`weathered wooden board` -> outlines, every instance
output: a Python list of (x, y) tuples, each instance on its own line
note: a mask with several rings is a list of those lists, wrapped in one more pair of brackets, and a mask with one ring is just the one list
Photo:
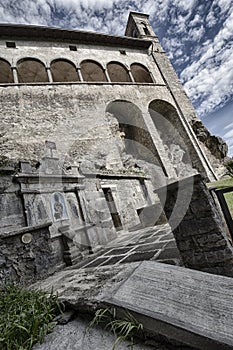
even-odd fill
[(121, 308), (125, 308), (134, 312), (147, 329), (166, 335), (201, 349), (233, 349), (233, 278), (224, 277), (205, 273), (185, 268), (148, 261), (143, 261), (135, 270), (132, 274), (109, 298), (105, 299), (107, 303)]

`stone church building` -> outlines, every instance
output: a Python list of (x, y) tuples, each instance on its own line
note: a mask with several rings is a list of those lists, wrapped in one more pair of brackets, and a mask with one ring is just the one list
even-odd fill
[[(125, 36), (117, 36), (73, 30), (36, 26), (1, 24), (0, 29), (0, 134), (0, 235), (3, 251), (7, 251), (7, 244), (13, 244), (12, 256), (22, 255), (26, 261), (34, 260), (37, 274), (51, 257), (57, 269), (75, 262), (127, 231), (133, 232), (135, 228), (159, 224), (165, 220), (161, 203), (154, 189), (198, 173), (208, 181), (216, 180), (221, 172), (221, 162), (226, 152), (219, 139), (209, 134), (196, 115), (193, 107), (178, 79), (149, 22), (148, 15), (132, 12), (129, 16)], [(7, 263), (4, 255), (0, 261), (10, 275), (14, 269), (12, 263)], [(211, 138), (215, 140), (215, 150), (209, 148)], [(29, 249), (32, 240), (35, 245)], [(47, 257), (42, 264), (43, 255)], [(48, 248), (51, 253), (46, 255)], [(39, 248), (40, 254), (35, 253)]]

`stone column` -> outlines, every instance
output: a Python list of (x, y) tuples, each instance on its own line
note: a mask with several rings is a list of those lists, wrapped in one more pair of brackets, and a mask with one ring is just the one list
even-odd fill
[(84, 81), (81, 71), (81, 69), (79, 66), (77, 69), (77, 73), (79, 77), (81, 83), (82, 82)]
[(107, 69), (104, 69), (104, 71), (106, 78), (108, 82), (111, 82), (110, 76), (109, 75)]
[(48, 76), (49, 82), (52, 83), (53, 81), (52, 73), (51, 72), (51, 68), (50, 67), (46, 67), (46, 69)]
[(16, 67), (12, 67), (12, 71), (13, 75), (14, 83), (18, 84), (19, 82), (18, 78), (17, 69)]
[(183, 262), (186, 267), (211, 273), (233, 277), (233, 249), (228, 238), (224, 223), (222, 222), (222, 218), (209, 191), (200, 175), (194, 176), (178, 181), (155, 191), (164, 203), (164, 210), (172, 229)]
[(143, 115), (143, 119), (145, 123), (147, 128), (150, 132), (151, 137), (156, 148), (160, 159), (161, 164), (166, 173), (165, 176), (166, 174), (169, 178), (173, 178), (176, 179), (177, 177), (175, 170), (171, 161), (168, 157), (168, 156), (158, 132), (150, 115), (149, 112), (148, 112), (144, 110), (142, 114)]
[(149, 71), (150, 76), (154, 84), (155, 82), (156, 84), (156, 81), (151, 71)]
[(132, 82), (135, 83), (134, 77), (133, 76), (131, 70), (128, 70), (129, 75)]

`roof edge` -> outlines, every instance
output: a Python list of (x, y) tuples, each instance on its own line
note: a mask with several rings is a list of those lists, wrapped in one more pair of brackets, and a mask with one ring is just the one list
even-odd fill
[(124, 36), (118, 36), (109, 34), (78, 30), (54, 27), (43, 26), (23, 24), (18, 24), (0, 23), (0, 38), (6, 38), (10, 37), (19, 38), (29, 38), (45, 40), (49, 40), (50, 39), (73, 42), (76, 41), (82, 43), (91, 43), (107, 45), (114, 46), (118, 45), (123, 46), (137, 48), (142, 48), (146, 49), (151, 45), (151, 41), (135, 38)]

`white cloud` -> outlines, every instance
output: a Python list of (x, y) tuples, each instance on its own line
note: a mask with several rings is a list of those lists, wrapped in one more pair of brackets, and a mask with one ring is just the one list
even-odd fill
[(197, 0), (188, 0), (190, 1), (184, 0), (175, 0), (171, 3), (176, 7), (177, 7), (181, 10), (186, 11), (190, 11), (195, 8), (196, 4), (197, 4)]
[(188, 94), (195, 103), (198, 99), (202, 99), (198, 109), (199, 113), (203, 115), (213, 110), (216, 106), (221, 105), (227, 101), (231, 97), (233, 88), (233, 72), (232, 68), (233, 56), (233, 44), (226, 46), (226, 42), (230, 43), (231, 41), (233, 30), (233, 12), (226, 19), (221, 28), (212, 42), (208, 41), (200, 51), (200, 55), (190, 66), (185, 68), (181, 74), (182, 81), (185, 82), (185, 87)]
[(232, 143), (233, 141), (233, 129), (227, 132), (227, 133), (222, 136), (227, 139), (232, 138)]
[(218, 5), (221, 9), (222, 14), (223, 13), (229, 11), (231, 8), (232, 10), (232, 0), (215, 0), (214, 3)]
[(207, 27), (211, 28), (212, 27), (216, 24), (218, 20), (216, 16), (215, 18), (215, 15), (212, 9), (211, 9), (206, 18), (206, 23)]
[(225, 129), (223, 130), (226, 130), (230, 128), (233, 128), (233, 123), (231, 123), (223, 128)]
[(194, 18), (188, 23), (189, 27), (194, 27), (200, 24), (201, 22), (202, 24), (202, 16), (201, 18), (200, 14), (196, 14)]
[(193, 41), (200, 41), (203, 36), (205, 32), (204, 26), (199, 26), (201, 27), (195, 27), (189, 30), (188, 36), (189, 34), (189, 39)]

